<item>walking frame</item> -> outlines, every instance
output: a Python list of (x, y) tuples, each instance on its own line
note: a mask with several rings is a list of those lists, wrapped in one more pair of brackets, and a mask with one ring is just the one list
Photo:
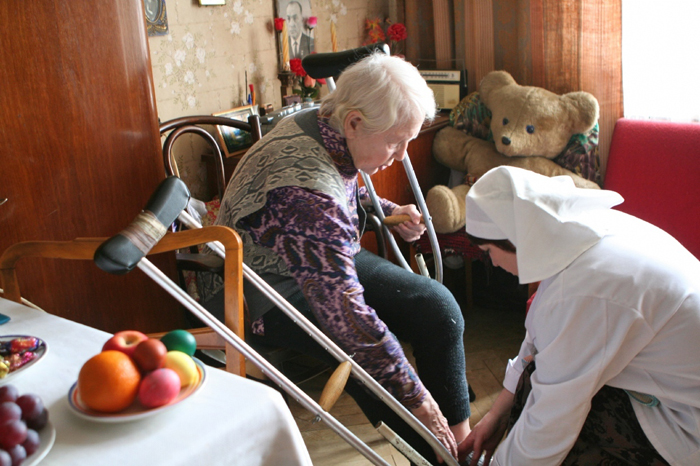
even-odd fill
[[(359, 365), (273, 288), (243, 262), (242, 267), (243, 276), (337, 360), (340, 364), (332, 376), (318, 403), (309, 397), (223, 323), (217, 319), (149, 261), (145, 255), (164, 235), (168, 225), (177, 219), (190, 230), (204, 227), (185, 211), (190, 194), (183, 181), (174, 176), (166, 179), (154, 193), (145, 209), (129, 227), (107, 241), (95, 253), (95, 263), (109, 273), (123, 274), (137, 267), (141, 270), (229, 344), (259, 368), (264, 374), (315, 416), (317, 420), (322, 420), (343, 439), (375, 465), (387, 465), (384, 460), (332, 416), (328, 412), (342, 391), (348, 376), (352, 375), (390, 408), (428, 443), (449, 466), (458, 466), (457, 461), (427, 427), (416, 418)], [(328, 63), (335, 64), (337, 71), (374, 51), (376, 46), (329, 54), (317, 54), (305, 57), (304, 66), (312, 77), (329, 72)], [(409, 157), (406, 153), (403, 163), (435, 252), (435, 278), (442, 282), (442, 264), (435, 232)], [(385, 234), (396, 256), (404, 268), (412, 270), (405, 260), (387, 226), (404, 220), (384, 216), (369, 175), (360, 172)], [(387, 426), (379, 423), (377, 430), (415, 464), (430, 464)], [(181, 204), (183, 192), (173, 195), (174, 191), (186, 191), (187, 203), (167, 207), (173, 214), (172, 218), (156, 218), (158, 226), (146, 225), (142, 216), (152, 205)], [(226, 256), (224, 246), (217, 241), (207, 243), (210, 249), (223, 260)], [(124, 259), (124, 238), (140, 252)], [(319, 63), (325, 63), (325, 68), (318, 69), (305, 60), (312, 57)], [(333, 78), (327, 78), (331, 91), (335, 88)], [(420, 273), (428, 275), (424, 268)]]
[[(311, 78), (318, 79), (325, 79), (331, 93), (335, 90), (334, 76), (338, 76), (346, 67), (362, 58), (379, 51), (389, 54), (389, 47), (381, 42), (371, 45), (341, 52), (312, 54), (304, 57), (302, 63), (304, 69)], [(433, 226), (431, 218), (410, 160), (409, 153), (405, 154), (402, 162), (417, 204), (422, 216), (434, 255), (435, 271), (435, 278), (438, 282), (443, 283), (443, 266), (437, 236)], [(393, 235), (388, 228), (409, 219), (405, 216), (395, 216), (385, 217), (380, 206), (379, 200), (370, 177), (367, 173), (360, 171), (362, 179), (366, 187), (375, 211), (381, 222), (384, 235), (387, 239), (396, 258), (403, 267), (412, 272), (412, 270), (400, 250)], [(422, 275), (430, 276), (421, 255), (417, 254), (416, 260)]]

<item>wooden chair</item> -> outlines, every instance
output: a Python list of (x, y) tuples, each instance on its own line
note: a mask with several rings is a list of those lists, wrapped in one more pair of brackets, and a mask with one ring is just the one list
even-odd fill
[[(242, 339), (244, 338), (242, 247), (241, 239), (234, 230), (221, 226), (213, 226), (205, 228), (166, 234), (148, 254), (162, 253), (212, 241), (219, 241), (224, 245), (227, 260), (224, 261), (225, 325), (231, 329)], [(30, 257), (92, 261), (96, 250), (107, 238), (79, 238), (72, 241), (30, 241), (17, 243), (6, 249), (0, 258), (0, 277), (5, 298), (21, 304), (21, 294), (16, 272), (16, 265), (20, 259)], [(245, 377), (245, 358), (231, 346), (209, 328), (191, 330), (197, 340), (199, 349), (225, 348), (226, 356), (226, 370)], [(163, 334), (151, 334), (153, 338)]]

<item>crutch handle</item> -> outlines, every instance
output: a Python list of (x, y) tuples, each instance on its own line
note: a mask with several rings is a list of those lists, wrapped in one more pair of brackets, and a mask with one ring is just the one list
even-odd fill
[(94, 261), (99, 268), (109, 273), (117, 275), (123, 275), (134, 269), (140, 261), (166, 233), (168, 228), (186, 207), (190, 197), (190, 193), (184, 182), (176, 176), (171, 176), (161, 182), (148, 201), (144, 209), (132, 222), (129, 226), (100, 245), (94, 255)]
[(302, 67), (311, 78), (318, 79), (337, 76), (348, 66), (377, 51), (382, 51), (389, 56), (389, 47), (385, 44), (381, 42), (340, 52), (318, 53), (306, 55), (302, 60)]
[[(384, 217), (383, 224), (389, 227), (397, 226), (407, 221), (411, 221), (411, 216), (404, 214), (395, 215)], [(421, 215), (420, 223), (425, 223), (423, 218)]]
[(336, 369), (333, 373), (324, 387), (318, 404), (327, 412), (329, 412), (336, 402), (344, 389), (352, 369), (350, 362), (344, 360)]

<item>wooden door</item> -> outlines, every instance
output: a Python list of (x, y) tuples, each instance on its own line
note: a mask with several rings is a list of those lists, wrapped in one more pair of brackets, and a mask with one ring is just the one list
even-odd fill
[[(15, 242), (29, 240), (69, 240), (79, 237), (111, 236), (118, 232), (138, 214), (164, 175), (160, 146), (155, 99), (142, 0), (115, 0), (104, 2), (89, 0), (3, 0), (0, 5), (0, 200), (8, 198), (0, 207), (0, 252)], [(20, 264), (18, 270), (23, 296), (50, 312), (112, 332), (127, 328), (149, 331), (180, 327), (183, 321), (179, 305), (139, 271), (120, 277), (108, 275), (89, 262), (33, 260)], [(174, 259), (162, 256), (156, 263), (174, 277)]]

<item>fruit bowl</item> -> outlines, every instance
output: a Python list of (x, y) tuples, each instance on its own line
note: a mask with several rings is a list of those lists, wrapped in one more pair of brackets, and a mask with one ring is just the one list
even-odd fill
[(116, 423), (136, 421), (162, 412), (170, 408), (187, 399), (199, 391), (206, 381), (206, 372), (204, 364), (196, 358), (193, 358), (196, 364), (200, 377), (199, 382), (193, 385), (182, 388), (179, 394), (174, 400), (167, 404), (156, 408), (148, 409), (142, 406), (137, 399), (131, 406), (117, 413), (104, 413), (93, 410), (87, 407), (80, 398), (80, 394), (77, 388), (77, 382), (73, 384), (68, 393), (68, 400), (71, 410), (78, 416), (87, 420), (105, 423)]

